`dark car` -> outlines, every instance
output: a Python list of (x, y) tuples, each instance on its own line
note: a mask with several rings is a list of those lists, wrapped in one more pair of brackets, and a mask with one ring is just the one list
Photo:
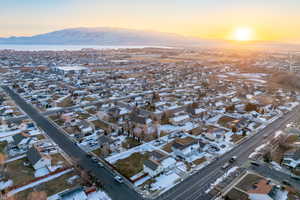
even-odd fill
[(252, 161), (251, 163), (250, 161), (251, 165), (257, 166), (260, 166), (260, 164), (256, 162)]
[(285, 185), (290, 186), (291, 185), (289, 181), (288, 180), (284, 180), (281, 182)]
[(235, 162), (237, 158), (238, 157), (234, 156), (228, 161), (231, 163)]
[(300, 182), (300, 176), (292, 175), (291, 178), (295, 180), (299, 180)]

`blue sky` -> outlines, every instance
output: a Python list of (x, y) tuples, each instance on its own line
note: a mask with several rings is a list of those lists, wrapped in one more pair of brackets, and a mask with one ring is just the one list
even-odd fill
[(252, 28), (256, 33), (257, 39), (284, 40), (298, 40), (300, 37), (300, 0), (189, 0), (80, 0), (5, 0), (0, 2), (0, 36), (23, 35), (29, 35), (46, 32), (59, 29), (75, 27), (119, 27), (167, 32), (172, 32), (184, 35), (205, 38), (226, 38), (229, 33), (237, 27), (244, 26)]

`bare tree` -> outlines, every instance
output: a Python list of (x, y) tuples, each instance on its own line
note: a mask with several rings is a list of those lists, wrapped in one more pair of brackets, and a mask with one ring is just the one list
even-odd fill
[(37, 200), (47, 200), (47, 196), (45, 192), (43, 191), (33, 191), (35, 192), (31, 192), (27, 197), (27, 200), (34, 200), (32, 199)]

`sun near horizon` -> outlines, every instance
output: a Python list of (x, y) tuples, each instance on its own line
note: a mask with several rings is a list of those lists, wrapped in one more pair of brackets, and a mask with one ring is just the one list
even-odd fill
[(240, 42), (246, 41), (250, 41), (254, 39), (253, 36), (253, 30), (251, 28), (247, 27), (239, 27), (235, 29), (233, 33), (233, 39), (236, 41), (242, 41)]

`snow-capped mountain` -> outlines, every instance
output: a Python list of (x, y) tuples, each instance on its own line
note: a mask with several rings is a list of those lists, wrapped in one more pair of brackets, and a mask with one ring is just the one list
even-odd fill
[(148, 31), (140, 31), (127, 29), (113, 28), (73, 28), (71, 29), (66, 29), (43, 34), (26, 37), (16, 37), (0, 38), (0, 44), (39, 44), (76, 45), (177, 45), (188, 45), (203, 44), (212, 43), (212, 41), (189, 38), (173, 34), (156, 32)]

